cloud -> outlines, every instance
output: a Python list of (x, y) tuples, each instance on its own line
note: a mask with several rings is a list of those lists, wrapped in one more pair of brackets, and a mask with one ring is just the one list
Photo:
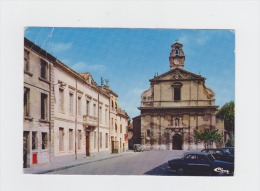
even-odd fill
[(182, 37), (178, 38), (178, 41), (183, 44), (187, 44), (189, 41), (187, 36), (180, 36)]
[(106, 70), (106, 66), (105, 65), (97, 64), (96, 65), (92, 65), (88, 66), (89, 70), (92, 71), (101, 71), (102, 72)]
[(210, 39), (210, 37), (209, 35), (206, 31), (202, 30), (198, 30), (195, 34), (189, 35), (184, 35), (179, 37), (178, 41), (183, 44), (188, 45), (186, 44), (191, 44), (195, 43), (201, 46), (205, 45)]
[(205, 44), (210, 38), (207, 36), (203, 35), (199, 35), (196, 39), (196, 43), (200, 45), (205, 45)]
[(141, 96), (141, 95), (145, 90), (141, 88), (134, 88), (131, 92), (132, 94)]
[(72, 65), (71, 68), (76, 71), (79, 72), (80, 72), (86, 69), (86, 63), (82, 62), (78, 62), (78, 63)]
[(72, 69), (80, 73), (81, 72), (95, 72), (104, 73), (102, 72), (106, 71), (106, 67), (105, 65), (97, 64), (88, 64), (85, 62), (81, 61), (81, 62), (76, 63), (72, 65), (71, 66)]
[(72, 47), (72, 43), (51, 43), (50, 46), (50, 51), (57, 52), (59, 52), (67, 50), (71, 48)]

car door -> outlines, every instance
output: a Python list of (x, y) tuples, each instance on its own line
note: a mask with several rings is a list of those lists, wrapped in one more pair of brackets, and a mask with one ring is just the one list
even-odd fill
[(197, 159), (197, 155), (195, 154), (188, 154), (183, 160), (185, 165), (184, 168), (185, 166), (185, 171), (188, 172), (197, 172), (197, 162), (196, 164)]
[(197, 155), (197, 163), (196, 161), (197, 165), (196, 170), (201, 174), (209, 174), (210, 172), (210, 162), (207, 157), (206, 155)]

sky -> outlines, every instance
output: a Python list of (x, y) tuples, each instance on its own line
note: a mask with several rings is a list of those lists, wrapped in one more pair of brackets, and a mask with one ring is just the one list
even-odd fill
[(170, 70), (169, 57), (171, 50), (171, 45), (177, 41), (182, 44), (185, 57), (184, 69), (188, 71), (202, 76), (206, 78), (206, 86), (210, 88), (215, 92), (216, 104), (221, 107), (226, 103), (231, 101), (235, 101), (235, 32), (231, 30), (186, 30), (166, 29), (102, 28), (68, 28), (30, 27), (25, 30), (25, 37), (33, 42), (79, 73), (90, 72), (97, 84), (101, 85), (101, 77), (109, 80), (110, 89), (117, 93), (119, 106), (126, 111), (131, 118), (138, 116), (141, 112), (137, 109), (140, 105), (142, 91), (147, 90), (150, 86), (149, 79), (152, 79), (156, 73), (162, 74)]

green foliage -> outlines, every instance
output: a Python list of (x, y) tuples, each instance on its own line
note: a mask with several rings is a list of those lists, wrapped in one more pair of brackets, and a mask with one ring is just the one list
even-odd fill
[(225, 129), (233, 134), (234, 130), (235, 111), (235, 105), (234, 101), (230, 101), (232, 102), (227, 103), (223, 106), (221, 108), (218, 112), (217, 114), (217, 118), (222, 118), (220, 119), (224, 120), (224, 123)]
[(212, 131), (208, 129), (203, 129), (205, 130), (195, 130), (194, 133), (195, 137), (199, 140), (203, 142), (204, 142), (205, 148), (207, 148), (208, 144), (211, 143), (216, 142), (216, 143), (221, 141), (222, 139), (222, 135), (218, 133), (218, 130), (216, 130)]
[(229, 139), (226, 144), (227, 147), (234, 147), (234, 140), (230, 139)]

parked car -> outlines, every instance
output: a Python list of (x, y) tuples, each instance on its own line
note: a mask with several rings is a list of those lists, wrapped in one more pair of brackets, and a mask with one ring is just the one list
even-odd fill
[(143, 152), (143, 148), (141, 144), (134, 144), (133, 146), (134, 152)]
[(219, 148), (225, 151), (226, 152), (231, 153), (229, 154), (234, 155), (234, 147), (222, 147), (224, 148)]
[(223, 175), (232, 176), (234, 171), (234, 164), (232, 163), (216, 160), (213, 155), (205, 152), (188, 152), (186, 153), (185, 153), (183, 158), (176, 159), (170, 160), (168, 162), (168, 169), (178, 175), (186, 175), (190, 174), (203, 175), (209, 175), (214, 176)]
[(215, 149), (209, 148), (211, 149), (204, 149), (200, 152), (204, 152), (212, 154), (216, 160), (227, 161), (225, 162), (230, 162), (234, 163), (234, 155), (232, 155), (228, 152), (224, 150), (220, 149)]

